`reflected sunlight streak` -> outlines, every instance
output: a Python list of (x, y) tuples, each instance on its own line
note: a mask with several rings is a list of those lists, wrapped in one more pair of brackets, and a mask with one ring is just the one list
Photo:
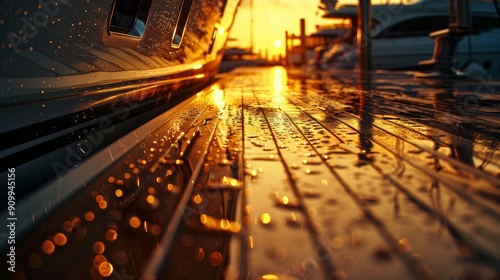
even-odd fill
[(273, 102), (276, 107), (280, 107), (284, 102), (284, 99), (282, 95), (285, 92), (286, 88), (287, 78), (285, 70), (281, 67), (275, 67), (273, 70), (273, 79), (274, 93)]
[(214, 85), (212, 88), (214, 92), (213, 95), (213, 101), (216, 105), (220, 111), (224, 111), (223, 110), (225, 106), (224, 97), (224, 90), (219, 87), (219, 85)]

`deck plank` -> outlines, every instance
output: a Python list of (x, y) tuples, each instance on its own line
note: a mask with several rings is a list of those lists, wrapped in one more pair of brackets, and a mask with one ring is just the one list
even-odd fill
[[(404, 73), (373, 73), (367, 82), (354, 71), (311, 72), (274, 68), (244, 68), (228, 74), (178, 107), (145, 125), (141, 131), (149, 131), (149, 136), (140, 138), (133, 132), (110, 147), (108, 151), (122, 149), (120, 155), (102, 169), (87, 166), (101, 166), (104, 151), (86, 161), (83, 169), (76, 169), (62, 178), (61, 184), (53, 183), (40, 188), (50, 193), (72, 183), (79, 172), (85, 172), (85, 183), (72, 186), (74, 195), (62, 198), (51, 208), (52, 199), (33, 198), (51, 214), (36, 216), (40, 221), (19, 247), (19, 278), (57, 272), (61, 278), (102, 279), (99, 268), (102, 257), (113, 266), (112, 277), (159, 279), (305, 279), (497, 279), (500, 275), (500, 153), (498, 147), (500, 112), (497, 84), (487, 86), (468, 81), (442, 86), (428, 85)], [(68, 240), (48, 253), (43, 246), (46, 241), (56, 242), (62, 233)], [(29, 216), (31, 208), (21, 202), (18, 211)], [(106, 246), (103, 252), (96, 247), (97, 241)], [(78, 263), (66, 264), (75, 255)], [(106, 233), (116, 230), (115, 239)]]

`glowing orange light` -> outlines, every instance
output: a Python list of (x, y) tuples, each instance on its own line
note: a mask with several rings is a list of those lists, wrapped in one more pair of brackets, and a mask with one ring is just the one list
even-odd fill
[(93, 260), (93, 265), (95, 268), (99, 268), (99, 267), (103, 262), (107, 262), (106, 256), (105, 258), (103, 255), (96, 255)]
[(129, 223), (132, 228), (139, 228), (141, 224), (141, 222), (139, 218), (134, 216), (135, 217), (130, 218)]
[(98, 205), (100, 209), (104, 209), (103, 210), (107, 208), (107, 203), (106, 201), (102, 201), (98, 203), (100, 204)]
[(192, 201), (196, 204), (201, 204), (203, 200), (201, 196), (198, 194), (197, 194), (192, 197)]
[(47, 254), (52, 254), (54, 252), (55, 248), (55, 246), (52, 241), (48, 240), (45, 240), (42, 245), (42, 247), (43, 251)]
[(97, 242), (95, 242), (93, 246), (93, 249), (96, 254), (102, 254), (105, 250), (105, 246), (103, 242), (99, 241)]
[(108, 262), (102, 262), (99, 266), (99, 272), (102, 276), (106, 277), (111, 275), (113, 271), (113, 266)]
[(284, 196), (282, 199), (282, 203), (285, 205), (287, 205), (289, 202), (289, 200), (287, 196)]
[(73, 228), (78, 228), (80, 225), (80, 219), (77, 217), (76, 217), (72, 219), (71, 224)]
[(116, 189), (115, 192), (116, 197), (122, 197), (123, 193), (124, 192), (120, 189)]
[(91, 211), (87, 211), (85, 214), (85, 219), (88, 221), (93, 221), (95, 217), (94, 213)]
[(69, 221), (65, 221), (63, 224), (63, 229), (67, 232), (71, 232), (73, 228), (71, 222)]
[(209, 261), (212, 266), (218, 266), (222, 264), (223, 258), (221, 254), (222, 253), (216, 252), (212, 252), (209, 257)]
[(265, 213), (261, 215), (261, 220), (263, 224), (269, 224), (271, 222), (271, 218), (269, 213)]
[(116, 240), (118, 235), (117, 234), (116, 230), (112, 229), (108, 229), (105, 235), (107, 240), (110, 241), (114, 241)]
[(62, 233), (56, 233), (54, 236), (54, 243), (59, 246), (64, 246), (67, 242), (67, 237)]
[(272, 274), (265, 274), (267, 275), (263, 275), (261, 278), (261, 280), (277, 280), (279, 279), (276, 275)]

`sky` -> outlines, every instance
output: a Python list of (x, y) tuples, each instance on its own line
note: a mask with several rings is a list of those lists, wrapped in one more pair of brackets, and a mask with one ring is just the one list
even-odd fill
[[(317, 7), (321, 4), (321, 0), (253, 0), (254, 37), (254, 52), (261, 53), (264, 57), (266, 48), (269, 54), (269, 58), (273, 58), (273, 55), (282, 54), (284, 57), (285, 49), (284, 43), (286, 30), (289, 34), (300, 35), (300, 19), (304, 18), (306, 22), (306, 35), (316, 32), (316, 25), (326, 25), (333, 24), (333, 20), (321, 18), (324, 12)], [(250, 48), (250, 0), (241, 0), (240, 7), (235, 19), (234, 25), (229, 37), (237, 41), (230, 41), (227, 47), (235, 47)], [(372, 4), (390, 3), (408, 2), (413, 0), (371, 0)], [(357, 4), (359, 0), (338, 0), (344, 4)], [(277, 40), (281, 40), (283, 44), (280, 48), (276, 48), (273, 43)]]
[[(254, 37), (254, 52), (265, 54), (265, 50), (268, 49), (270, 59), (273, 55), (280, 54), (284, 55), (285, 51), (284, 43), (279, 49), (274, 46), (275, 39), (284, 42), (285, 38), (285, 30), (291, 34), (300, 35), (300, 19), (304, 18), (306, 22), (306, 34), (310, 34), (316, 31), (316, 25), (319, 24), (325, 25), (333, 21), (322, 18), (323, 12), (317, 8), (321, 0), (253, 0)], [(250, 0), (242, 0), (239, 11), (236, 16), (234, 24), (229, 37), (237, 40), (228, 43), (228, 47), (232, 47), (236, 46), (246, 48), (250, 47)]]

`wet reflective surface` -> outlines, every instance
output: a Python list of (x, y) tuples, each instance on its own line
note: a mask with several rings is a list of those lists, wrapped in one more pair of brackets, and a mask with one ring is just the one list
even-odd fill
[[(402, 73), (378, 73), (365, 78), (354, 72), (314, 72), (290, 71), (280, 67), (243, 69), (225, 76), (214, 85), (149, 123), (147, 138), (133, 133), (109, 147), (109, 154), (117, 146), (128, 153), (114, 160), (109, 168), (95, 168), (89, 179), (71, 196), (59, 198), (60, 207), (40, 195), (36, 200), (50, 216), (33, 214), (33, 225), (17, 249), (16, 279), (38, 279), (39, 275), (51, 275), (53, 279), (393, 279), (497, 279), (499, 275), (500, 251), (500, 155), (498, 151), (500, 120), (500, 84), (488, 81), (429, 84)], [(35, 211), (25, 204), (18, 211)], [(93, 166), (98, 155), (86, 161)], [(44, 189), (59, 188), (58, 184), (49, 185)], [(71, 183), (68, 174), (62, 183)]]

